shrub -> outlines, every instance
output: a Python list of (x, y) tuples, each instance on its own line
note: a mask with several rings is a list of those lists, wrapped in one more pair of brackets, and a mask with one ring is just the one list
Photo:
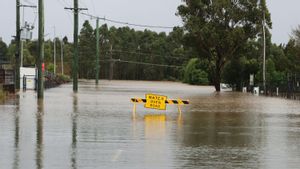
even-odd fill
[(4, 100), (5, 98), (5, 94), (1, 88), (0, 90), (0, 101)]
[(209, 84), (208, 75), (206, 72), (199, 68), (198, 69), (198, 65), (200, 65), (199, 59), (195, 58), (191, 59), (190, 60), (186, 66), (184, 72), (183, 82), (195, 85), (207, 85)]

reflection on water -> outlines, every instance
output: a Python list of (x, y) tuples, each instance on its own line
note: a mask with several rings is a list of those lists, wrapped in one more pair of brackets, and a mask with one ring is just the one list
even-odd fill
[(167, 165), (171, 161), (170, 156), (171, 151), (168, 147), (168, 138), (166, 134), (167, 130), (167, 126), (166, 115), (154, 115), (150, 114), (152, 115), (145, 115), (144, 117), (145, 129), (145, 145), (144, 160), (145, 158), (144, 165), (150, 168), (157, 168), (163, 163)]
[(72, 116), (72, 137), (71, 154), (71, 167), (72, 169), (76, 169), (77, 168), (76, 159), (77, 140), (77, 125), (78, 109), (78, 98), (77, 94), (74, 94), (73, 97), (73, 112), (71, 118)]
[(163, 138), (166, 134), (166, 115), (145, 115), (144, 119), (145, 125), (145, 138), (148, 139), (156, 139)]
[(44, 137), (43, 127), (44, 127), (43, 121), (44, 115), (44, 100), (40, 100), (40, 98), (37, 102), (36, 122), (36, 167), (37, 169), (41, 169), (44, 168), (43, 165), (43, 151), (44, 147), (43, 143)]
[[(286, 141), (292, 141), (290, 134), (300, 133), (299, 124), (294, 129), (286, 127), (288, 123), (291, 124), (291, 119), (287, 119), (286, 115), (290, 113), (299, 113), (295, 107), (299, 107), (299, 103), (284, 100), (260, 97), (255, 98), (249, 94), (246, 98), (244, 94), (235, 93), (227, 93), (197, 98), (193, 101), (197, 101), (198, 105), (192, 105), (190, 113), (186, 115), (184, 129), (178, 134), (185, 138), (179, 141), (184, 145), (178, 149), (181, 153), (177, 155), (178, 161), (185, 161), (181, 165), (182, 168), (191, 168), (196, 165), (208, 168), (297, 168), (295, 164), (299, 164), (298, 160), (300, 156), (298, 152), (295, 148), (287, 148)], [(299, 143), (295, 146), (299, 149)], [(297, 129), (291, 133), (290, 130)]]
[[(28, 91), (0, 106), (0, 168), (26, 169), (31, 168), (70, 168), (74, 169), (97, 168), (153, 169), (210, 168), (262, 168), (266, 169), (281, 168), (297, 168), (300, 164), (300, 102), (294, 101), (252, 96), (248, 94), (234, 93), (225, 93), (215, 94), (212, 87), (190, 86), (178, 83), (156, 82), (101, 81), (100, 86), (95, 88), (93, 82), (86, 81), (80, 84), (80, 89), (77, 94), (73, 94), (71, 85), (64, 85), (58, 88), (46, 90), (44, 101), (37, 101), (35, 92)], [(182, 107), (182, 114), (178, 113), (177, 106), (168, 106), (167, 112), (158, 112), (144, 109), (143, 105), (138, 105), (138, 111), (133, 117), (130, 97), (144, 97), (144, 93), (155, 93), (169, 96), (171, 98), (190, 99), (191, 105)]]
[(19, 157), (19, 143), (20, 129), (19, 118), (20, 114), (19, 116), (20, 106), (20, 101), (19, 96), (20, 95), (16, 96), (15, 103), (14, 120), (15, 127), (14, 144), (14, 156), (13, 169), (19, 169), (19, 162), (20, 158)]

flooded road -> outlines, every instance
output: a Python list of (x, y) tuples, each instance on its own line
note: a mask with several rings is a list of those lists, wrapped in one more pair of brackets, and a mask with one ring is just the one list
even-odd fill
[[(214, 93), (214, 88), (193, 86), (176, 83), (163, 82), (101, 81), (100, 86), (96, 88), (93, 81), (80, 82), (79, 94), (73, 94), (71, 85), (64, 85), (54, 89), (46, 90), (44, 102), (37, 101), (36, 94), (32, 91), (20, 93), (19, 97), (8, 100), (0, 106), (0, 169), (92, 169), (96, 168), (133, 169), (164, 169), (235, 168), (257, 168), (268, 169), (299, 168), (300, 164), (300, 102), (275, 98), (259, 97), (241, 93)], [(133, 106), (130, 102), (130, 97), (140, 97), (144, 98), (146, 93), (154, 93), (168, 96), (173, 99), (189, 99), (191, 104), (183, 107), (181, 116), (178, 112), (176, 106), (168, 105), (166, 112), (162, 111), (146, 110), (142, 105), (138, 105), (136, 117), (131, 116)]]

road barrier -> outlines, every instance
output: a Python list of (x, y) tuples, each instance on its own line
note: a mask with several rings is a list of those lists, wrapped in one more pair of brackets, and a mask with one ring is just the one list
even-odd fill
[(131, 98), (131, 102), (134, 104), (133, 111), (134, 115), (136, 112), (136, 104), (142, 103), (140, 104), (145, 104), (144, 107), (146, 108), (160, 110), (166, 110), (166, 105), (168, 104), (173, 105), (177, 105), (179, 113), (181, 114), (182, 113), (180, 105), (188, 105), (190, 102), (188, 100), (176, 99), (167, 99), (167, 96), (158, 95), (154, 94), (146, 94), (146, 98), (145, 99), (141, 98)]
[[(165, 103), (168, 104), (176, 104), (185, 105), (189, 104), (189, 101), (185, 100), (178, 99), (176, 100), (166, 100)], [(131, 98), (131, 102), (136, 103), (146, 103), (146, 99), (136, 98)]]

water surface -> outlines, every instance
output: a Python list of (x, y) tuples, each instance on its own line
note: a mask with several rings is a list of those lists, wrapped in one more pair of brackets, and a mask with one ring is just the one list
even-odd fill
[[(0, 168), (10, 169), (90, 169), (94, 168), (157, 169), (166, 169), (231, 168), (261, 168), (265, 169), (300, 168), (300, 102), (275, 98), (259, 97), (248, 94), (228, 92), (217, 94), (212, 87), (191, 86), (178, 83), (162, 82), (102, 81), (97, 88), (92, 81), (80, 82), (78, 94), (73, 94), (71, 85), (67, 84), (54, 89), (46, 90), (44, 101), (37, 101), (34, 91), (21, 92), (18, 97), (7, 100), (0, 108)], [(137, 105), (137, 114), (133, 119), (132, 110), (133, 106), (130, 102), (131, 97), (145, 97), (145, 93), (154, 93), (164, 95), (174, 99), (190, 99), (191, 105), (184, 106), (182, 116), (178, 112), (176, 106), (169, 105), (166, 111), (147, 110), (141, 105)]]

